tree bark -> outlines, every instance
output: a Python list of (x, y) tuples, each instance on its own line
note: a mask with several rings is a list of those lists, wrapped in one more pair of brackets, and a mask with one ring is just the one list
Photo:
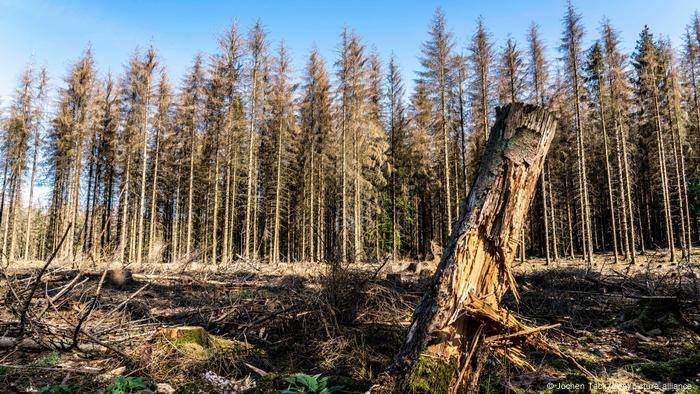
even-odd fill
[(394, 363), (380, 378), (373, 391), (384, 393), (456, 393), (474, 386), (478, 380), (484, 346), (488, 346), (519, 365), (528, 365), (521, 357), (518, 344), (529, 343), (544, 349), (553, 350), (530, 335), (541, 330), (526, 327), (515, 319), (512, 313), (498, 306), (502, 296), (510, 289), (517, 296), (511, 264), (516, 254), (522, 226), (536, 187), (546, 153), (554, 135), (556, 123), (553, 115), (537, 106), (514, 103), (497, 109), (497, 117), (480, 164), (479, 172), (462, 207), (461, 214), (453, 229), (429, 288), (414, 313), (413, 322), (405, 342)]
[(608, 138), (605, 114), (604, 97), (602, 87), (599, 80), (598, 88), (599, 106), (599, 113), (601, 122), (601, 126), (604, 139), (604, 155), (605, 159), (608, 201), (610, 212), (610, 219), (612, 227), (614, 261), (616, 265), (619, 261), (618, 256), (617, 225), (615, 215), (616, 210), (614, 205), (612, 179), (610, 162), (609, 157)]

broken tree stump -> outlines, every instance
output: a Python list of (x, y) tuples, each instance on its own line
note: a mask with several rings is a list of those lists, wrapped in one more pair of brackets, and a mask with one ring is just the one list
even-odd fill
[(478, 382), (484, 346), (488, 346), (518, 365), (527, 365), (518, 346), (526, 342), (557, 352), (538, 339), (543, 328), (530, 328), (521, 323), (509, 312), (498, 306), (502, 297), (509, 289), (517, 296), (511, 265), (517, 251), (523, 222), (529, 207), (546, 154), (555, 132), (556, 120), (549, 112), (537, 106), (514, 103), (496, 110), (496, 121), (491, 131), (478, 172), (467, 199), (463, 202), (460, 216), (454, 226), (429, 288), (414, 312), (412, 325), (394, 363), (379, 379), (371, 391), (381, 393), (429, 393), (438, 394), (472, 392)]

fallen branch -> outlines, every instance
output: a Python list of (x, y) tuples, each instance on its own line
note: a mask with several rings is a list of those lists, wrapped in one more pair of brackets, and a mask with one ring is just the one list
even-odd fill
[(17, 369), (41, 370), (50, 371), (67, 372), (71, 372), (87, 374), (99, 374), (103, 370), (102, 368), (88, 367), (73, 368), (67, 367), (43, 367), (32, 365), (22, 365), (0, 364), (0, 368)]
[(32, 299), (41, 280), (41, 278), (58, 253), (64, 242), (73, 223), (69, 223), (59, 243), (37, 275), (31, 287), (20, 313), (20, 318), (19, 337), (22, 337), (24, 333), (27, 315)]

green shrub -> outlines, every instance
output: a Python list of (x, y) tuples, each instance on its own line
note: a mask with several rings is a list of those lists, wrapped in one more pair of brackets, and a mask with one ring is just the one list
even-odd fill
[(146, 381), (144, 377), (130, 377), (120, 376), (115, 378), (112, 383), (102, 390), (98, 391), (99, 394), (118, 394), (141, 393), (152, 393), (157, 388), (153, 383)]
[(49, 384), (42, 387), (37, 391), (37, 394), (73, 394), (73, 389), (71, 385), (63, 384)]
[(35, 367), (54, 367), (59, 363), (60, 359), (60, 355), (56, 352), (52, 352), (35, 361), (31, 364)]
[(328, 387), (328, 377), (323, 377), (319, 374), (313, 376), (300, 373), (291, 376), (285, 380), (289, 384), (287, 388), (281, 391), (281, 394), (330, 394), (339, 391), (343, 386), (334, 386)]

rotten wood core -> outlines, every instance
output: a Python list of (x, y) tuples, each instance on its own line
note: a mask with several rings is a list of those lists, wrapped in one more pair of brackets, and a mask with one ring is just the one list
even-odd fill
[(510, 266), (518, 249), (522, 226), (536, 187), (546, 154), (555, 133), (556, 121), (553, 115), (538, 106), (513, 103), (496, 110), (496, 122), (492, 128), (478, 172), (467, 199), (462, 204), (460, 216), (454, 226), (429, 288), (414, 312), (413, 321), (406, 339), (394, 363), (379, 379), (371, 391), (385, 393), (454, 393), (470, 391), (477, 385), (485, 347), (489, 347), (516, 364), (528, 367), (520, 347), (526, 343), (559, 354), (557, 350), (546, 344), (541, 337), (541, 331), (553, 326), (532, 328), (520, 323), (512, 313), (500, 307), (501, 298), (509, 290), (518, 298), (515, 280)]

